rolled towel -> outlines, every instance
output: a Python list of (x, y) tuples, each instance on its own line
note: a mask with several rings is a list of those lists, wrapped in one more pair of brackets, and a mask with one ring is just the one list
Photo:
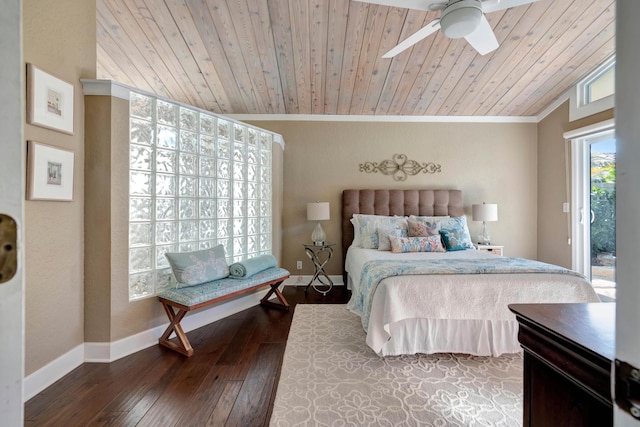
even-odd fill
[(255, 274), (270, 268), (277, 266), (277, 259), (272, 255), (268, 254), (266, 255), (262, 255), (243, 261), (231, 264), (229, 267), (229, 277), (239, 279), (249, 277)]

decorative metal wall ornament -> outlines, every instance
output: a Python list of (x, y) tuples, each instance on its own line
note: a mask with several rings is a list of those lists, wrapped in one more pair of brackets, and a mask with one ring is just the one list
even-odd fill
[(399, 181), (405, 181), (408, 175), (418, 175), (420, 172), (433, 174), (437, 172), (441, 172), (441, 165), (430, 162), (425, 162), (421, 163), (414, 160), (409, 160), (405, 154), (394, 154), (391, 160), (384, 160), (380, 163), (372, 162), (366, 162), (359, 165), (360, 172), (373, 173), (379, 172), (385, 175), (392, 175), (394, 180)]

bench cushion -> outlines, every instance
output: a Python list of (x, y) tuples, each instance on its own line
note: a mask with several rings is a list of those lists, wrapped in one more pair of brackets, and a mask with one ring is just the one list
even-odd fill
[(255, 274), (247, 278), (238, 279), (230, 278), (226, 278), (212, 281), (193, 286), (171, 289), (166, 291), (159, 295), (159, 297), (186, 306), (193, 306), (246, 289), (280, 278), (289, 276), (290, 272), (286, 269), (274, 267)]

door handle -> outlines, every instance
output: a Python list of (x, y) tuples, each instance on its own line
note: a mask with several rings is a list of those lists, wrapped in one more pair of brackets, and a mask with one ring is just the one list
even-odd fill
[(9, 281), (15, 274), (17, 270), (17, 225), (15, 220), (8, 215), (0, 214), (0, 284)]

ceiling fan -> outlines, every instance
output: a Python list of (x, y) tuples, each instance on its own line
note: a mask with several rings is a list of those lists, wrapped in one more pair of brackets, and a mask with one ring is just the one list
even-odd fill
[(486, 54), (498, 48), (499, 45), (494, 33), (484, 14), (531, 3), (539, 0), (406, 0), (356, 0), (361, 2), (427, 11), (441, 11), (440, 18), (433, 21), (407, 38), (395, 47), (383, 55), (383, 58), (390, 58), (395, 56), (440, 29), (441, 29), (446, 37), (455, 39), (464, 37), (468, 43), (482, 55)]

